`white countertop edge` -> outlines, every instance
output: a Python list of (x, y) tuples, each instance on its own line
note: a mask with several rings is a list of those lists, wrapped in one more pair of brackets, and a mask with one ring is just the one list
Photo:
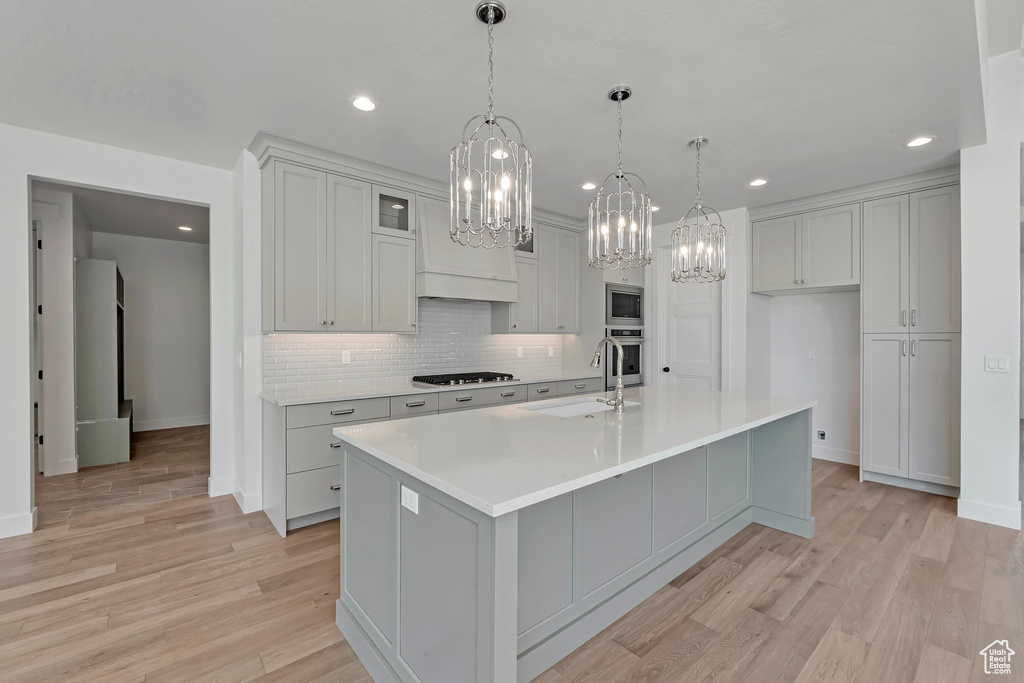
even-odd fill
[[(325, 391), (321, 394), (316, 392), (303, 395), (300, 389), (281, 389), (282, 396), (274, 391), (260, 391), (258, 395), (263, 400), (273, 405), (281, 407), (363, 399), (393, 397), (475, 389), (499, 386), (520, 386), (539, 383), (593, 379), (603, 379), (604, 375), (588, 375), (576, 373), (569, 373), (554, 377), (522, 378), (512, 381), (429, 387), (413, 386), (410, 380), (404, 380), (407, 385), (401, 386), (402, 380), (395, 381), (393, 386), (388, 386), (386, 382), (381, 382), (379, 388), (368, 384), (365, 390), (359, 388), (352, 390)], [(293, 391), (296, 395), (286, 395)]]
[(332, 430), (334, 435), (343, 441), (465, 504), (491, 517), (498, 517), (550, 499), (558, 496), (643, 467), (680, 454), (804, 411), (817, 406), (817, 400), (808, 400), (768, 416), (631, 461), (494, 505), (422, 471), (405, 462), (342, 432), (344, 424)]

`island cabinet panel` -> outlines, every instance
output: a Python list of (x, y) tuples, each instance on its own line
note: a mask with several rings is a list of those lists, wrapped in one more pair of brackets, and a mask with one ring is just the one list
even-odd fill
[(708, 515), (712, 523), (720, 517), (726, 516), (737, 507), (746, 507), (749, 503), (749, 466), (747, 433), (744, 432), (713, 443), (708, 446), (708, 475), (707, 479)]
[(755, 521), (788, 530), (800, 520), (810, 519), (811, 513), (811, 460), (810, 453), (811, 417), (809, 411), (804, 411), (758, 427), (750, 432), (751, 470), (754, 484), (751, 503), (755, 506)]
[(359, 608), (371, 627), (390, 646), (396, 641), (398, 609), (395, 587), (397, 579), (397, 544), (380, 541), (390, 537), (398, 515), (397, 493), (391, 476), (363, 460), (352, 458), (346, 464), (345, 477), (354, 484), (348, 489), (347, 508), (360, 513), (343, 515), (344, 534), (349, 537), (354, 547), (359, 547), (361, 552), (347, 555), (342, 591), (348, 600)]
[(653, 464), (653, 536), (655, 552), (661, 552), (673, 544), (691, 536), (708, 522), (707, 476), (708, 466), (706, 447), (701, 447)]
[(524, 633), (573, 604), (573, 494), (569, 493), (524, 509), (519, 513), (518, 562), (518, 634)]
[(580, 598), (584, 598), (648, 558), (652, 555), (652, 531), (651, 526), (652, 504), (652, 467), (648, 466), (577, 490), (575, 500), (577, 563), (577, 582)]

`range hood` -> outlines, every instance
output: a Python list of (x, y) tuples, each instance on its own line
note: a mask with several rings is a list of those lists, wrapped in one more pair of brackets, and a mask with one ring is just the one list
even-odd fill
[(516, 302), (518, 298), (518, 282), (515, 265), (515, 250), (511, 248), (471, 248), (453, 242), (450, 236), (450, 203), (420, 195), (418, 199), (417, 270), (417, 291), (420, 298), (461, 299), (494, 302)]

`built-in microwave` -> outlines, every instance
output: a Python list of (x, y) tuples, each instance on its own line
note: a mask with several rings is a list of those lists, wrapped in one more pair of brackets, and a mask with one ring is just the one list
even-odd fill
[(631, 285), (608, 283), (606, 287), (606, 326), (639, 326), (643, 324), (643, 287)]

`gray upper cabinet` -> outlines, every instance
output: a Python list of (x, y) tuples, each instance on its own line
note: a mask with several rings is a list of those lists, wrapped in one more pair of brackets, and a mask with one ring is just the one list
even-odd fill
[(326, 284), (327, 257), (326, 202), (327, 173), (275, 160), (269, 172), (273, 181), (271, 190), (272, 210), (263, 214), (272, 220), (272, 249), (267, 250), (272, 261), (273, 283), (272, 297), (264, 299), (264, 305), (273, 305), (272, 311), (264, 316), (265, 324), (270, 321), (269, 331), (316, 331), (324, 329), (327, 317)]
[(415, 332), (417, 327), (416, 264), (416, 241), (403, 238), (374, 234), (372, 238), (372, 317), (372, 329), (377, 332)]
[(909, 254), (910, 250), (910, 204), (907, 194), (863, 203), (863, 256), (861, 298), (862, 303), (863, 331), (867, 333), (894, 333), (907, 332), (909, 324), (910, 296)]
[(538, 309), (539, 299), (538, 290), (539, 266), (538, 259), (531, 255), (516, 253), (515, 259), (518, 282), (518, 301), (510, 303), (498, 302), (492, 303), (491, 321), (492, 325), (492, 334), (523, 333), (537, 333), (539, 329)]
[(850, 204), (842, 206), (803, 214), (801, 218), (801, 245), (802, 249), (801, 286), (805, 288), (830, 287), (852, 287), (860, 284), (860, 204)]
[(850, 204), (791, 216), (753, 222), (752, 291), (760, 293), (790, 293), (803, 290), (854, 289), (860, 284), (860, 204)]
[(578, 334), (580, 330), (580, 264), (582, 256), (579, 232), (544, 226), (535, 230), (535, 240), (538, 244), (539, 258), (539, 271), (538, 331), (542, 333)]
[(416, 238), (416, 197), (414, 193), (387, 187), (374, 185), (372, 203), (372, 233), (410, 239)]
[(863, 405), (862, 410), (862, 469), (899, 477), (907, 477), (909, 473), (909, 425), (910, 377), (909, 340), (906, 334), (864, 335), (862, 374)]
[(918, 334), (910, 335), (909, 464), (909, 478), (955, 487), (960, 485), (960, 334)]
[(912, 193), (910, 197), (910, 256), (909, 267), (910, 289), (910, 328), (912, 332), (939, 333), (953, 333), (961, 331), (961, 315), (960, 197), (958, 185), (938, 189)]
[(371, 233), (366, 228), (370, 220), (371, 206), (371, 191), (369, 183), (333, 175), (327, 175), (327, 276), (329, 280), (327, 291), (327, 331), (371, 331)]
[(753, 223), (753, 247), (752, 272), (753, 292), (771, 292), (799, 288), (801, 276), (800, 271), (801, 249), (801, 224), (799, 215), (762, 221)]

